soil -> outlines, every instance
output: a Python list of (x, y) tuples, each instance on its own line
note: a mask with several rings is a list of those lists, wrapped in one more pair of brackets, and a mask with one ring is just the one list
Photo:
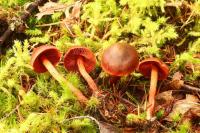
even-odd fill
[(4, 34), (3, 33), (7, 30), (8, 26), (8, 24), (5, 20), (1, 19), (0, 20), (0, 36)]

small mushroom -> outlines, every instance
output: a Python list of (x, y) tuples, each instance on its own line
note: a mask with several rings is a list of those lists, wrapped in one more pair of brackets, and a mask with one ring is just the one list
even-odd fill
[(111, 75), (114, 79), (115, 80), (119, 79), (119, 77), (130, 74), (131, 72), (135, 70), (139, 63), (139, 59), (138, 54), (135, 48), (132, 46), (126, 43), (117, 43), (113, 45), (112, 45), (104, 51), (102, 56), (101, 63), (102, 69), (107, 73)]
[(139, 65), (139, 71), (147, 78), (151, 78), (150, 85), (149, 96), (148, 100), (149, 104), (149, 107), (147, 109), (147, 118), (149, 121), (152, 117), (154, 109), (155, 103), (155, 97), (157, 84), (157, 80), (162, 80), (166, 79), (169, 73), (169, 69), (167, 65), (162, 62), (162, 61), (157, 58), (155, 58), (151, 57), (151, 58), (146, 59), (140, 62)]
[(96, 84), (89, 74), (95, 67), (96, 61), (95, 57), (92, 51), (89, 49), (83, 46), (73, 46), (75, 47), (71, 47), (66, 53), (64, 57), (64, 65), (67, 70), (77, 72), (77, 71), (80, 72), (80, 73), (87, 82), (89, 86), (92, 91), (93, 95), (97, 95), (100, 92)]
[(66, 81), (64, 77), (59, 73), (58, 72), (55, 68), (56, 64), (57, 65), (61, 58), (61, 54), (56, 47), (47, 45), (42, 45), (42, 46), (35, 48), (32, 55), (31, 60), (31, 64), (33, 68), (34, 71), (38, 73), (43, 73), (47, 71), (61, 84), (66, 84), (69, 88), (71, 92), (73, 92), (81, 103), (86, 103), (87, 99), (82, 93), (79, 89), (75, 88), (71, 83)]

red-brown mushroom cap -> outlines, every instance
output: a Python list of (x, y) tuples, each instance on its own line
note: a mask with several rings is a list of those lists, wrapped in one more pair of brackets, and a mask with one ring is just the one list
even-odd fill
[(167, 65), (157, 58), (152, 58), (154, 57), (150, 58), (144, 60), (139, 63), (139, 70), (145, 77), (149, 78), (151, 77), (151, 73), (152, 67), (153, 65), (157, 67), (158, 71), (158, 80), (161, 80), (166, 79), (169, 73), (169, 69)]
[(75, 47), (71, 47), (66, 53), (64, 57), (64, 65), (67, 70), (72, 71), (79, 71), (77, 63), (77, 59), (81, 57), (82, 57), (83, 63), (84, 61), (84, 66), (87, 72), (89, 73), (95, 68), (96, 60), (94, 55), (92, 51), (89, 49), (83, 46), (73, 46)]
[(41, 59), (40, 58), (41, 56), (45, 56), (54, 66), (57, 65), (61, 58), (61, 54), (58, 49), (54, 46), (47, 45), (43, 45), (41, 46), (40, 46), (34, 49), (33, 53), (32, 54), (31, 60), (31, 64), (34, 70), (35, 71), (39, 73), (42, 73), (47, 71), (47, 70), (43, 64)]
[(136, 49), (132, 46), (128, 44), (124, 43), (117, 43), (113, 45), (112, 45), (104, 51), (102, 56), (101, 65), (103, 70), (111, 75), (116, 76), (123, 76), (128, 74), (135, 70), (139, 63), (138, 53), (137, 53)]

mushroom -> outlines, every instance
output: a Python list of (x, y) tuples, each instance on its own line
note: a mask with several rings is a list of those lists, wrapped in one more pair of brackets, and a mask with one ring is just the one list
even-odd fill
[(126, 43), (117, 43), (112, 45), (104, 51), (102, 57), (101, 62), (101, 66), (104, 71), (112, 76), (112, 77), (110, 81), (112, 82), (111, 80), (117, 80), (122, 76), (130, 74), (131, 72), (135, 70), (139, 63), (139, 59), (138, 54), (135, 48), (132, 46)]
[(87, 82), (93, 94), (93, 95), (97, 95), (100, 92), (96, 84), (89, 74), (95, 67), (96, 61), (95, 57), (92, 51), (89, 49), (83, 46), (73, 46), (67, 51), (64, 57), (64, 64), (65, 68), (69, 71), (80, 72), (80, 73)]
[(71, 92), (75, 93), (74, 94), (81, 103), (85, 103), (87, 102), (87, 98), (83, 95), (81, 91), (73, 86), (70, 82), (66, 81), (64, 77), (59, 73), (58, 72), (55, 68), (56, 64), (57, 65), (61, 58), (61, 54), (56, 47), (48, 45), (43, 45), (34, 49), (31, 59), (31, 64), (33, 68), (34, 71), (38, 73), (43, 73), (47, 71), (62, 85), (67, 85)]
[(140, 62), (139, 64), (139, 68), (138, 68), (141, 73), (147, 78), (151, 78), (150, 85), (149, 96), (148, 100), (149, 106), (147, 109), (147, 118), (149, 121), (152, 117), (154, 109), (155, 103), (155, 97), (157, 84), (157, 80), (162, 80), (166, 79), (169, 73), (169, 69), (167, 65), (162, 62), (162, 61), (157, 58), (155, 58), (151, 57), (151, 58), (146, 59)]

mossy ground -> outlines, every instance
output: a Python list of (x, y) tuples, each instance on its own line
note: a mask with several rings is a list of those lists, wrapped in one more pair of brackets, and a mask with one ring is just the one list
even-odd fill
[[(149, 122), (145, 120), (145, 114), (149, 85), (149, 80), (145, 78), (137, 71), (126, 77), (122, 77), (116, 85), (112, 86), (108, 83), (109, 77), (101, 68), (100, 63), (103, 50), (117, 42), (126, 42), (135, 47), (140, 55), (140, 61), (150, 56), (158, 57), (164, 61), (170, 68), (170, 74), (165, 81), (159, 81), (158, 86), (159, 93), (168, 92), (167, 85), (172, 79), (173, 75), (179, 71), (182, 75), (182, 80), (189, 85), (200, 88), (200, 0), (185, 0), (181, 1), (171, 0), (106, 0), (82, 1), (82, 5), (77, 6), (79, 11), (73, 12), (73, 7), (78, 3), (72, 0), (61, 0), (57, 2), (67, 6), (64, 10), (45, 15), (39, 20), (33, 15), (26, 23), (23, 31), (16, 28), (14, 32), (5, 43), (2, 49), (4, 53), (0, 58), (0, 132), (5, 133), (10, 132), (29, 133), (52, 132), (56, 133), (65, 132), (98, 132), (97, 125), (93, 122), (87, 119), (69, 119), (78, 116), (84, 116), (89, 115), (94, 117), (98, 120), (107, 122), (127, 132), (137, 131), (142, 132), (152, 132), (157, 130), (159, 132), (199, 132), (200, 126), (199, 109), (195, 110), (192, 108), (184, 114), (176, 114), (169, 121), (168, 116), (172, 110), (174, 103), (178, 100), (183, 100), (189, 94), (195, 96), (199, 100), (199, 93), (197, 92), (175, 90), (173, 93), (174, 98), (156, 106), (156, 115), (157, 119), (153, 122)], [(105, 98), (99, 102), (92, 98), (87, 107), (83, 107), (73, 98), (68, 97), (66, 88), (62, 88), (59, 84), (49, 73), (39, 74), (35, 73), (30, 65), (30, 59), (33, 48), (44, 44), (56, 46), (63, 54), (72, 46), (79, 45), (88, 47), (94, 52), (97, 60), (96, 68), (90, 75), (94, 78), (97, 84), (103, 91)], [(24, 6), (31, 0), (0, 0), (0, 37), (8, 26), (13, 24), (14, 20), (24, 11)], [(89, 98), (88, 87), (86, 83), (78, 73), (72, 73), (65, 70), (61, 61), (57, 67), (58, 71), (70, 82), (77, 87)], [(199, 105), (199, 101), (195, 104)]]

